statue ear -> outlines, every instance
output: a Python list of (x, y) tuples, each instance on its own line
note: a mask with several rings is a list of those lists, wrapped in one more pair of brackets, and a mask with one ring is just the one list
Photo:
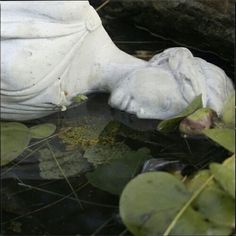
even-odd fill
[(168, 55), (168, 61), (169, 67), (178, 83), (182, 94), (185, 100), (189, 103), (198, 95), (202, 94), (202, 103), (205, 108), (207, 101), (207, 94), (206, 79), (203, 71), (200, 64), (188, 49), (184, 48), (172, 48), (165, 51)]

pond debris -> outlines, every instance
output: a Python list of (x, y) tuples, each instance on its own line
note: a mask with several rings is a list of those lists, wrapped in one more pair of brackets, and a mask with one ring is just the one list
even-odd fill
[(79, 123), (72, 126), (60, 129), (58, 136), (62, 141), (62, 142), (66, 144), (68, 148), (72, 148), (78, 146), (79, 146), (83, 149), (85, 149), (90, 146), (95, 145), (99, 142), (99, 137), (100, 135), (107, 123), (103, 120), (98, 118), (89, 120), (89, 118), (87, 118), (82, 122), (77, 122)]

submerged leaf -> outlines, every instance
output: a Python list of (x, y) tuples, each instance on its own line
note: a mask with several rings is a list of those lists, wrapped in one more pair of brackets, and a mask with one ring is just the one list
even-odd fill
[(36, 125), (30, 128), (30, 133), (31, 131), (32, 138), (40, 139), (42, 138), (46, 138), (53, 134), (55, 132), (56, 128), (57, 127), (53, 124), (48, 123), (44, 124)]
[(213, 163), (210, 166), (210, 170), (214, 176), (214, 177), (224, 190), (230, 194), (234, 199), (235, 197), (235, 157), (233, 154), (233, 156), (227, 159), (226, 160), (223, 164)]
[(114, 144), (98, 144), (87, 148), (84, 154), (84, 158), (85, 158), (96, 167), (97, 166), (103, 164), (105, 164), (117, 159), (120, 159), (125, 155), (131, 151), (131, 149), (126, 145), (122, 143), (116, 143)]
[(11, 122), (7, 123), (3, 122), (5, 123), (1, 123), (1, 166), (2, 166), (7, 164), (19, 156), (29, 144), (31, 137), (31, 135), (28, 128), (23, 124), (15, 122)]
[(212, 129), (207, 129), (203, 131), (204, 134), (211, 139), (220, 145), (232, 152), (236, 151), (235, 150), (235, 134), (234, 129), (224, 128), (216, 128)]
[[(60, 179), (64, 178), (64, 174), (68, 177), (77, 176), (82, 173), (83, 173), (88, 170), (90, 165), (89, 164), (86, 159), (84, 159), (79, 151), (68, 151), (64, 152), (56, 151), (54, 149), (53, 154), (48, 148), (44, 148), (39, 151), (39, 158), (38, 156), (39, 162), (40, 176), (44, 179)], [(55, 161), (55, 160), (52, 155), (55, 155), (56, 161), (57, 159), (58, 165)], [(62, 172), (58, 166), (59, 164), (62, 170)]]
[(120, 155), (121, 153), (117, 152), (117, 153), (112, 155), (118, 155), (118, 158), (107, 164), (99, 165), (95, 171), (85, 174), (89, 182), (96, 187), (114, 194), (120, 194), (123, 189), (130, 179), (133, 178), (145, 160), (150, 159), (149, 150), (145, 148), (143, 148), (136, 151), (129, 151)]
[(188, 107), (183, 110), (180, 114), (174, 117), (160, 122), (158, 125), (157, 129), (160, 131), (165, 132), (169, 132), (173, 130), (183, 118), (191, 114), (198, 109), (202, 107), (202, 95), (199, 95), (190, 103)]

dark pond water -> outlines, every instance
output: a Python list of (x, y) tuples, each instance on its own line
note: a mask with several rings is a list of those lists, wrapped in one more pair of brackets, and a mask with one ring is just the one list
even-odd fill
[[(3, 234), (12, 235), (121, 235), (130, 235), (120, 221), (118, 207), (119, 197), (94, 187), (88, 183), (88, 181), (83, 173), (79, 173), (72, 177), (57, 179), (51, 174), (51, 179), (44, 179), (48, 176), (42, 173), (42, 169), (39, 163), (39, 153), (32, 154), (32, 150), (42, 149), (49, 144), (55, 152), (59, 150), (70, 158), (66, 149), (67, 145), (62, 142), (60, 138), (56, 135), (51, 138), (40, 143), (32, 142), (28, 151), (27, 150), (12, 164), (2, 169), (2, 190)], [(140, 120), (135, 117), (119, 111), (111, 109), (107, 104), (108, 95), (97, 94), (90, 97), (87, 102), (66, 112), (54, 115), (41, 120), (37, 120), (26, 125), (31, 125), (46, 122), (53, 122), (58, 126), (57, 135), (62, 128), (69, 127), (79, 127), (84, 126), (89, 127), (90, 124), (101, 125), (105, 128), (112, 122), (120, 125), (120, 129), (116, 133), (117, 142), (121, 142), (127, 144), (132, 150), (136, 150), (141, 147), (148, 147), (151, 151), (152, 157), (167, 160), (180, 160), (180, 163), (189, 164), (185, 171), (189, 172), (199, 168), (205, 167), (210, 160), (222, 160), (227, 154), (224, 150), (216, 146), (205, 139), (184, 139), (177, 133), (173, 133), (169, 135), (164, 135), (154, 130), (158, 121), (146, 120)], [(82, 156), (88, 147), (82, 147), (78, 144), (71, 152), (77, 153), (78, 156)], [(83, 210), (72, 192), (71, 185), (79, 198), (83, 208)], [(70, 170), (64, 170), (66, 175), (70, 175)], [(86, 167), (86, 170), (90, 171), (94, 168)], [(51, 173), (55, 172), (55, 168), (51, 168)], [(90, 127), (86, 132), (91, 132)], [(171, 166), (175, 169), (180, 167)], [(52, 158), (50, 162), (55, 162)], [(64, 169), (63, 163), (61, 166)], [(71, 186), (68, 185), (69, 181)]]
[[(2, 204), (2, 235), (131, 235), (126, 230), (119, 217), (119, 196), (104, 191), (91, 185), (84, 174), (95, 169), (92, 165), (87, 163), (82, 171), (77, 173), (70, 164), (64, 172), (67, 177), (63, 176), (59, 177), (61, 173), (57, 166), (45, 171), (42, 166), (43, 158), (47, 156), (46, 152), (39, 154), (38, 150), (42, 150), (50, 146), (54, 153), (60, 152), (69, 159), (73, 153), (77, 158), (82, 158), (87, 149), (94, 145), (104, 131), (108, 130), (112, 123), (119, 127), (114, 134), (113, 144), (120, 143), (124, 144), (134, 151), (140, 148), (145, 147), (149, 149), (152, 157), (162, 160), (178, 160), (180, 165), (170, 165), (169, 168), (178, 169), (183, 166), (187, 166), (184, 170), (187, 174), (196, 169), (203, 168), (212, 160), (220, 160), (225, 158), (227, 152), (221, 148), (216, 146), (207, 139), (190, 139), (181, 137), (178, 132), (165, 135), (155, 130), (158, 120), (140, 120), (133, 116), (110, 108), (107, 104), (108, 94), (94, 94), (84, 103), (65, 112), (58, 113), (43, 119), (25, 123), (29, 126), (47, 122), (57, 124), (57, 132), (49, 139), (40, 142), (33, 140), (28, 149), (15, 161), (1, 170), (2, 184), (1, 200)], [(114, 31), (118, 32), (122, 30), (131, 33), (124, 36), (117, 34), (114, 38), (115, 43), (122, 49), (128, 53), (148, 59), (154, 54), (168, 47), (179, 46), (172, 41), (154, 37), (142, 30), (137, 29), (126, 21), (117, 23)], [(201, 51), (194, 49), (194, 54), (204, 58), (222, 67), (229, 75), (233, 75), (233, 68), (231, 64), (211, 53)], [(65, 136), (61, 135), (66, 133), (66, 129), (70, 130), (80, 127), (74, 139), (67, 135), (65, 143)], [(55, 160), (51, 159), (51, 163), (55, 164)]]

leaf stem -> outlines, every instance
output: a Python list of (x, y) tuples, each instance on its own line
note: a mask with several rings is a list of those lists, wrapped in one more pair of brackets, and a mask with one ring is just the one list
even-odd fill
[(50, 144), (47, 141), (47, 145), (49, 149), (49, 152), (50, 150), (52, 156), (56, 163), (59, 169), (66, 181), (74, 195), (78, 202), (82, 210), (83, 208), (83, 207), (76, 192), (70, 182), (61, 166), (58, 161), (52, 149), (51, 148)]
[(214, 177), (212, 174), (206, 181), (192, 196), (185, 204), (181, 210), (180, 210), (171, 223), (167, 228), (164, 233), (163, 236), (168, 236), (171, 231), (176, 224), (179, 219), (185, 211), (191, 204), (195, 199), (204, 189), (207, 185)]

